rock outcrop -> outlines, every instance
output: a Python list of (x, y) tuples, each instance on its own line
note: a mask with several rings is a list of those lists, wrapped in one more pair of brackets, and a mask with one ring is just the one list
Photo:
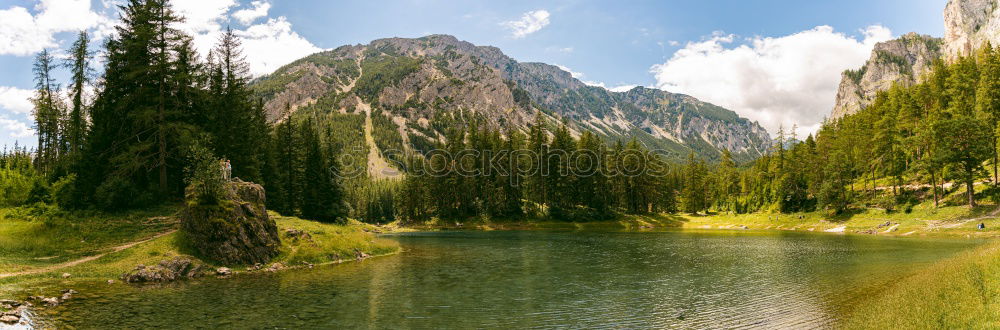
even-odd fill
[(1000, 43), (1000, 6), (997, 0), (949, 0), (943, 12), (945, 35), (943, 39), (910, 33), (898, 39), (877, 44), (869, 61), (861, 69), (844, 71), (831, 117), (835, 119), (858, 111), (869, 105), (873, 100), (877, 92), (886, 90), (894, 83), (908, 85), (920, 81), (922, 74), (927, 72), (931, 63), (936, 59), (942, 58), (947, 61), (952, 61), (961, 56), (968, 56), (988, 42), (995, 47)]
[(276, 224), (268, 215), (265, 208), (265, 193), (263, 187), (257, 184), (237, 180), (226, 184), (224, 195), (216, 205), (205, 205), (189, 202), (181, 215), (181, 229), (188, 242), (205, 258), (227, 264), (250, 264), (266, 262), (278, 254), (280, 243)]
[(831, 117), (836, 118), (855, 113), (871, 104), (878, 92), (889, 89), (894, 83), (909, 85), (919, 82), (924, 73), (928, 71), (934, 60), (941, 57), (941, 39), (914, 33), (909, 33), (897, 39), (881, 42), (875, 45), (872, 55), (863, 67), (856, 70), (848, 70), (843, 73), (836, 97), (835, 105)]
[(170, 282), (182, 279), (200, 277), (208, 272), (206, 268), (202, 265), (194, 262), (187, 258), (178, 257), (168, 260), (164, 260), (153, 266), (138, 265), (133, 270), (126, 273), (121, 276), (122, 280), (127, 283), (143, 283)]
[(949, 0), (943, 12), (945, 33), (944, 40), (944, 51), (947, 60), (953, 60), (958, 57), (968, 55), (988, 41), (996, 47), (1000, 42), (1000, 11), (996, 0)]

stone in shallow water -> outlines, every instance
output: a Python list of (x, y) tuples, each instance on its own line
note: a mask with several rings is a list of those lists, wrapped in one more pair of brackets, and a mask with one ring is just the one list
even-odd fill
[(47, 306), (52, 307), (57, 306), (60, 304), (60, 300), (58, 298), (52, 297), (48, 297), (46, 298), (42, 298), (42, 302)]
[(232, 274), (232, 270), (230, 268), (224, 267), (219, 267), (221, 268), (217, 268), (215, 272), (217, 276), (228, 276)]
[(0, 322), (5, 323), (11, 324), (19, 322), (20, 319), (21, 318), (15, 315), (5, 314), (2, 316), (0, 316)]
[(122, 275), (122, 280), (128, 283), (161, 282), (168, 282), (186, 278), (199, 277), (205, 273), (205, 269), (203, 265), (195, 263), (190, 259), (179, 257), (161, 261), (157, 266), (146, 266), (141, 264), (137, 266), (133, 270)]

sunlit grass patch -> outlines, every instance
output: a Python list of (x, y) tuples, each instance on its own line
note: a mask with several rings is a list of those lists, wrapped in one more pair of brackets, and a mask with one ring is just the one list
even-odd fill
[(845, 321), (844, 327), (855, 329), (1000, 329), (1000, 246), (1000, 242), (994, 242), (933, 265), (911, 276), (904, 278), (887, 288), (885, 292), (857, 305)]
[(118, 245), (150, 237), (175, 227), (176, 221), (171, 215), (176, 212), (176, 208), (166, 207), (123, 213), (109, 213), (84, 211), (68, 212), (42, 205), (32, 207), (0, 208), (0, 273), (20, 271), (42, 266), (56, 264), (81, 257), (97, 254)]
[[(397, 242), (391, 240), (378, 238), (372, 232), (378, 231), (376, 227), (351, 220), (346, 224), (327, 224), (290, 217), (281, 216), (271, 211), (272, 218), (276, 221), (282, 241), (282, 246), (277, 260), (288, 265), (296, 265), (304, 263), (318, 264), (352, 259), (356, 258), (358, 252), (373, 256), (394, 253), (400, 249)], [(291, 237), (288, 233), (289, 228), (301, 231), (309, 235), (301, 237)]]

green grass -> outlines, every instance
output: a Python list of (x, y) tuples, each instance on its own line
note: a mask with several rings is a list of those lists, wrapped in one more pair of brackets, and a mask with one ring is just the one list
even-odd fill
[(846, 319), (842, 327), (850, 329), (993, 329), (1000, 328), (1000, 277), (1000, 242), (993, 242), (981, 247), (935, 264), (911, 276), (903, 278), (888, 287), (884, 292), (858, 304)]
[[(288, 265), (296, 265), (304, 262), (318, 264), (354, 259), (356, 250), (375, 256), (395, 253), (399, 251), (399, 246), (395, 241), (377, 238), (371, 232), (378, 231), (377, 227), (351, 220), (349, 224), (343, 225), (324, 224), (292, 217), (286, 217), (270, 212), (277, 223), (282, 240), (282, 248), (277, 260)], [(306, 232), (311, 236), (311, 240), (293, 240), (286, 237), (285, 229), (296, 229)]]
[(168, 230), (176, 226), (176, 220), (171, 216), (178, 210), (173, 207), (163, 207), (140, 211), (123, 213), (81, 212), (65, 212), (42, 204), (30, 207), (0, 208), (0, 273), (22, 271), (64, 262), (82, 257), (98, 254), (114, 246), (147, 238)]
[[(950, 206), (937, 208), (929, 207), (917, 207), (908, 213), (900, 211), (890, 212), (879, 209), (854, 210), (838, 215), (832, 215), (824, 211), (787, 214), (771, 213), (688, 215), (681, 216), (684, 228), (705, 229), (729, 229), (745, 226), (751, 229), (766, 229), (820, 231), (843, 227), (845, 232), (852, 233), (872, 230), (888, 221), (899, 225), (893, 232), (883, 233), (887, 228), (883, 227), (878, 230), (882, 235), (954, 236), (968, 235), (979, 237), (987, 237), (1000, 236), (1000, 219), (992, 217), (965, 223), (965, 219), (985, 217), (997, 207), (993, 205), (983, 205), (973, 209), (963, 206)], [(982, 221), (986, 226), (986, 230), (977, 230), (976, 225)]]
[[(175, 232), (144, 242), (123, 250), (109, 253), (113, 247), (149, 238), (177, 227), (175, 217), (161, 217), (157, 214), (171, 214), (177, 209), (165, 208), (161, 210), (140, 211), (112, 216), (108, 215), (89, 217), (79, 213), (60, 212), (48, 214), (46, 219), (41, 219), (22, 209), (0, 209), (0, 259), (4, 266), (1, 272), (14, 272), (55, 265), (82, 257), (108, 253), (95, 260), (72, 266), (40, 273), (0, 278), (0, 297), (14, 295), (45, 294), (52, 295), (52, 291), (82, 283), (97, 283), (118, 279), (120, 275), (140, 264), (151, 265), (179, 256), (187, 257), (212, 267), (223, 266), (212, 262), (200, 260), (194, 256), (181, 232)], [(376, 227), (352, 220), (345, 225), (319, 223), (269, 212), (278, 227), (282, 242), (280, 253), (272, 262), (280, 262), (289, 266), (298, 266), (304, 263), (323, 264), (355, 259), (357, 250), (372, 256), (384, 255), (399, 252), (399, 246), (395, 241), (375, 238)], [(309, 233), (310, 239), (293, 240), (285, 235), (285, 230), (293, 228)], [(69, 279), (61, 278), (62, 273), (72, 274)], [(244, 270), (246, 266), (235, 266), (234, 270)], [(55, 255), (59, 258), (37, 257)], [(81, 243), (80, 237), (87, 237)]]

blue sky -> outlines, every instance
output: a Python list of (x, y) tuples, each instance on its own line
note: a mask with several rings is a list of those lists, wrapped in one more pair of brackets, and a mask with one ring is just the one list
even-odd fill
[[(944, 0), (828, 1), (469, 1), (441, 1), (419, 0), (385, 1), (267, 0), (175, 0), (175, 7), (190, 18), (181, 28), (194, 34), (199, 48), (206, 52), (221, 29), (229, 24), (243, 35), (254, 73), (260, 74), (315, 51), (387, 37), (416, 37), (437, 33), (450, 34), (475, 44), (497, 46), (514, 59), (562, 65), (586, 82), (610, 88), (639, 85), (681, 92), (727, 107), (763, 125), (773, 133), (779, 127), (800, 126), (800, 133), (814, 130), (831, 109), (840, 70), (862, 65), (874, 43), (912, 31), (942, 37)], [(88, 29), (99, 39), (106, 36), (117, 17), (110, 0), (0, 0), (0, 144), (12, 144), (16, 139), (31, 146), (29, 104), (23, 100), (31, 88), (31, 55), (42, 48), (67, 47), (76, 29)]]

